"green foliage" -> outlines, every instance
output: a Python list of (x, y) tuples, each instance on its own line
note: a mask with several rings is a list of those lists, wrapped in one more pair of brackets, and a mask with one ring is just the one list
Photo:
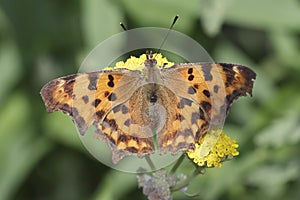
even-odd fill
[[(300, 60), (300, 2), (296, 0), (192, 0), (188, 1), (170, 0), (130, 0), (42, 1), (35, 0), (23, 2), (3, 0), (0, 3), (0, 199), (146, 199), (137, 185), (135, 175), (118, 172), (103, 165), (90, 156), (82, 146), (75, 128), (69, 117), (61, 113), (47, 114), (39, 94), (41, 87), (48, 81), (54, 78), (76, 72), (83, 59), (93, 47), (113, 34), (120, 32), (119, 22), (123, 21), (128, 28), (133, 28), (150, 26), (169, 27), (174, 15), (179, 14), (180, 18), (174, 28), (194, 38), (203, 45), (215, 60), (219, 62), (241, 63), (257, 71), (257, 79), (254, 85), (253, 98), (242, 98), (234, 103), (224, 128), (227, 134), (238, 139), (240, 156), (232, 161), (225, 163), (222, 169), (209, 169), (205, 174), (192, 181), (187, 194), (200, 194), (200, 199), (299, 199), (300, 195), (300, 100), (299, 88)], [(193, 170), (186, 160), (181, 169), (188, 173)], [(173, 198), (182, 199), (188, 198), (177, 191)]]

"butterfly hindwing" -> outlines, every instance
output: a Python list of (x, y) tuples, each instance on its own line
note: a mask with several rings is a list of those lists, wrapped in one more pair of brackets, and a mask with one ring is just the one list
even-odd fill
[[(140, 111), (137, 113), (136, 109), (140, 107), (133, 107), (131, 103), (132, 100), (138, 101), (142, 96), (138, 96), (132, 95), (129, 100), (117, 106), (113, 107), (105, 117), (101, 123), (97, 123), (97, 130), (101, 130), (100, 134), (104, 134), (108, 144), (112, 147), (113, 155), (112, 159), (114, 163), (118, 163), (124, 156), (131, 155), (136, 155), (140, 157), (154, 152), (154, 148), (153, 137), (152, 131), (148, 125), (148, 123), (141, 118), (143, 117), (137, 119), (137, 115), (139, 117), (139, 113), (143, 113), (143, 109), (137, 109)], [(147, 108), (145, 105), (143, 108)]]

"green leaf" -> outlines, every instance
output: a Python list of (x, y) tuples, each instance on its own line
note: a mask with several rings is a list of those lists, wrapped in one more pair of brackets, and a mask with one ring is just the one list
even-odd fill
[(119, 24), (124, 18), (122, 10), (111, 1), (107, 0), (87, 0), (82, 2), (82, 19), (83, 23), (82, 24), (85, 41), (88, 47), (87, 51), (90, 51), (94, 47), (100, 42), (106, 39), (112, 35), (121, 31), (122, 30)]
[[(179, 15), (179, 21), (176, 23), (175, 30), (180, 30), (186, 32), (194, 28), (191, 22), (197, 19), (199, 11), (199, 0), (189, 0), (188, 3), (184, 1), (164, 0), (165, 1), (155, 0), (150, 1), (130, 0), (122, 0), (121, 7), (125, 8), (131, 20), (132, 19), (136, 22), (138, 26), (144, 27), (151, 26), (158, 26), (164, 28), (169, 28), (173, 19), (177, 15)], [(131, 28), (141, 28), (139, 27), (128, 27)]]
[(276, 55), (276, 59), (280, 61), (283, 65), (290, 67), (292, 67), (300, 71), (300, 64), (299, 66), (300, 60), (300, 56), (299, 58), (300, 52), (300, 48), (298, 44), (298, 40), (297, 36), (290, 33), (287, 30), (279, 29), (278, 30), (271, 33), (270, 35), (270, 39), (273, 45)]
[(256, 136), (255, 140), (258, 146), (271, 146), (277, 148), (287, 145), (299, 143), (300, 139), (300, 133), (299, 118), (300, 120), (299, 112), (295, 110), (290, 110), (292, 111), (287, 112), (280, 118), (274, 121), (258, 135)]
[(224, 20), (226, 12), (230, 11), (230, 7), (234, 2), (234, 0), (201, 0), (200, 2), (201, 6), (201, 10), (200, 15), (201, 15), (201, 19), (204, 29), (208, 35), (213, 36), (214, 36), (219, 32)]
[(0, 199), (8, 199), (13, 196), (14, 193), (21, 184), (32, 169), (36, 164), (51, 148), (51, 143), (41, 136), (39, 137), (34, 137), (33, 127), (31, 125), (29, 115), (28, 115), (30, 111), (28, 101), (24, 98), (25, 94), (16, 94), (9, 97), (9, 99), (3, 108), (0, 117), (0, 128), (1, 126), (0, 142)]
[(299, 31), (300, 29), (299, 23), (300, 19), (300, 8), (298, 0), (288, 0), (284, 1), (280, 0), (239, 0), (232, 4), (230, 11), (226, 15), (226, 22), (237, 26), (250, 28), (255, 29), (259, 29), (269, 31), (281, 29), (287, 31)]
[(60, 112), (55, 112), (46, 115), (44, 120), (45, 134), (47, 135), (54, 140), (68, 146), (70, 146), (79, 150), (84, 150), (84, 148), (82, 148), (82, 145), (79, 137), (84, 137), (80, 135), (79, 134), (74, 123), (72, 122), (71, 117), (67, 115)]
[(264, 195), (270, 199), (275, 199), (273, 198), (279, 199), (281, 199), (277, 197), (281, 197), (285, 196), (283, 194), (286, 189), (286, 187), (288, 187), (287, 183), (290, 181), (294, 181), (298, 177), (299, 171), (299, 167), (296, 163), (292, 162), (289, 163), (284, 165), (285, 166), (277, 165), (267, 165), (258, 167), (252, 171), (253, 172), (248, 175), (247, 181), (251, 186), (258, 187), (262, 190)]
[(103, 181), (99, 186), (98, 190), (96, 191), (94, 199), (97, 200), (103, 200), (101, 199), (110, 200), (121, 199), (122, 196), (130, 191), (131, 189), (136, 188), (138, 191), (136, 175), (134, 174), (128, 174), (123, 172), (119, 172), (115, 170), (111, 170), (105, 177)]
[(11, 36), (11, 31), (9, 28), (6, 17), (5, 16), (1, 9), (0, 10), (0, 32), (2, 37), (0, 41), (0, 103), (4, 101), (6, 97), (6, 96), (13, 87), (20, 77), (21, 73), (20, 56), (17, 48), (16, 45)]

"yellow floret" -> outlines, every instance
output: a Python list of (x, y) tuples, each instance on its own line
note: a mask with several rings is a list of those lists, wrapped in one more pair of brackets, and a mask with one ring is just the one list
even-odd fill
[(237, 152), (238, 145), (236, 140), (231, 138), (224, 133), (221, 129), (216, 129), (218, 130), (212, 130), (207, 133), (201, 140), (200, 142), (195, 145), (196, 147), (194, 152), (187, 152), (188, 157), (193, 160), (193, 162), (197, 164), (198, 166), (217, 167), (222, 167), (222, 162), (232, 157), (240, 155), (239, 154), (238, 150)]
[[(147, 59), (146, 54), (143, 54), (139, 57), (132, 56), (125, 61), (126, 62), (122, 61), (117, 62), (115, 66), (111, 68), (112, 67), (105, 68), (105, 69), (124, 68), (132, 70), (140, 70), (144, 68), (144, 64), (146, 60)], [(174, 63), (168, 61), (167, 58), (163, 57), (162, 54), (153, 54), (153, 59), (154, 57), (157, 62), (158, 67), (159, 66), (163, 66), (168, 67), (174, 65)]]

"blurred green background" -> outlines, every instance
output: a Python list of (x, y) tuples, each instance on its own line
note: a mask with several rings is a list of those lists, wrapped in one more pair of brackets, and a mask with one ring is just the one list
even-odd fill
[[(47, 114), (39, 93), (42, 86), (54, 78), (75, 73), (88, 52), (99, 43), (113, 34), (123, 31), (119, 25), (120, 20), (130, 28), (153, 26), (168, 28), (175, 14), (179, 14), (180, 18), (174, 29), (190, 36), (199, 41), (217, 62), (240, 63), (250, 67), (256, 71), (257, 75), (252, 98), (242, 98), (234, 103), (224, 128), (226, 133), (239, 140), (240, 157), (225, 163), (221, 169), (209, 169), (205, 175), (197, 178), (191, 186), (193, 192), (200, 192), (201, 199), (300, 199), (300, 97), (300, 0), (196, 0), (185, 1), (173, 0), (86, 0), (82, 1), (36, 0), (0, 0), (0, 199), (75, 199), (109, 200), (114, 199), (147, 199), (138, 188), (135, 175), (123, 173), (110, 169), (96, 160), (83, 148), (71, 119), (62, 113)], [(178, 199), (189, 199), (178, 192), (173, 195)]]

